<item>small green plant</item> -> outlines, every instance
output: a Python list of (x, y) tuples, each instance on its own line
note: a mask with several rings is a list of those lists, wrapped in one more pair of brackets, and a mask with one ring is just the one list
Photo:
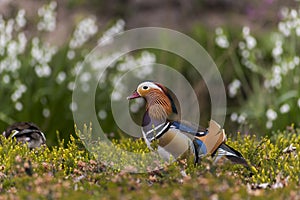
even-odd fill
[[(231, 81), (228, 84), (228, 97), (230, 101), (229, 114), (231, 121), (251, 129), (251, 131), (257, 130), (282, 129), (286, 128), (289, 124), (294, 123), (298, 126), (297, 116), (298, 116), (300, 105), (299, 81), (300, 73), (299, 69), (300, 59), (298, 54), (299, 50), (299, 38), (300, 34), (299, 15), (299, 11), (295, 9), (283, 8), (280, 13), (282, 18), (278, 25), (278, 29), (263, 35), (258, 36), (252, 35), (249, 27), (243, 27), (241, 35), (219, 28), (216, 29), (215, 43), (216, 47), (215, 56), (217, 64), (220, 66), (220, 70), (225, 69), (230, 69), (234, 71)], [(238, 104), (238, 106), (232, 106)]]

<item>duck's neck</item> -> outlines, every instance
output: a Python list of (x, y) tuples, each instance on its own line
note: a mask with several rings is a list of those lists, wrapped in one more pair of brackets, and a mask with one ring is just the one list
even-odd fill
[(170, 99), (165, 95), (163, 94), (154, 93), (150, 93), (146, 100), (147, 101), (146, 108), (146, 112), (148, 112), (150, 118), (154, 120), (166, 121), (168, 117), (172, 112), (172, 108)]

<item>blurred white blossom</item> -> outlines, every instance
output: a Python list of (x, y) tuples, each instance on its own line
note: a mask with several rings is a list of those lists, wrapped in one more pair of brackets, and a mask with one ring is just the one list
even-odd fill
[(231, 114), (230, 118), (232, 122), (237, 122), (239, 124), (245, 124), (247, 120), (247, 114), (244, 112), (239, 115), (237, 115), (239, 114), (235, 112)]
[(241, 82), (237, 79), (235, 79), (228, 85), (229, 95), (231, 98), (235, 97), (237, 93), (241, 86)]
[(139, 57), (135, 60), (136, 64), (131, 67), (141, 66), (141, 68), (138, 68), (140, 69), (136, 71), (135, 76), (138, 78), (143, 79), (148, 75), (152, 73), (152, 66), (151, 64), (155, 63), (156, 59), (155, 55), (147, 51), (143, 51), (140, 57)]
[(6, 84), (10, 83), (10, 76), (6, 74), (4, 75), (2, 80), (4, 84)]
[(275, 121), (273, 120), (277, 119), (277, 114), (275, 110), (274, 112), (274, 110), (270, 108), (271, 109), (268, 109), (266, 113), (266, 118), (267, 116), (268, 121)]
[(228, 48), (230, 44), (229, 43), (228, 39), (222, 28), (218, 27), (215, 31), (216, 35), (215, 41), (217, 45), (221, 48), (225, 48), (224, 49)]
[(237, 122), (240, 124), (244, 124), (245, 123), (247, 118), (247, 114), (245, 113), (241, 113), (238, 117)]
[(290, 106), (288, 104), (284, 104), (280, 107), (280, 111), (282, 114), (287, 113), (290, 111)]
[(117, 34), (123, 31), (124, 31), (125, 23), (125, 21), (121, 19), (119, 19), (113, 26), (103, 33), (102, 37), (99, 39), (98, 40), (98, 44), (100, 45), (104, 45), (112, 42), (113, 41), (113, 37)]
[(45, 5), (38, 9), (38, 14), (40, 18), (40, 19), (37, 25), (37, 29), (39, 30), (48, 31), (50, 32), (55, 30), (56, 26), (56, 11), (55, 11), (57, 6), (57, 2), (53, 1), (48, 4)]
[(22, 28), (26, 25), (26, 21), (25, 16), (26, 13), (24, 9), (20, 9), (17, 14), (16, 19), (15, 17), (16, 25), (16, 30), (20, 30)]
[(72, 111), (76, 111), (78, 108), (78, 106), (76, 102), (71, 102), (69, 106), (69, 109)]
[(271, 88), (279, 88), (281, 87), (282, 77), (281, 73), (281, 69), (278, 65), (274, 66), (272, 70), (272, 74), (271, 78), (265, 80), (264, 83), (264, 87), (268, 89)]
[(36, 65), (35, 68), (34, 68), (37, 75), (37, 76), (41, 78), (42, 77), (49, 77), (51, 75), (52, 69), (48, 66), (50, 65), (44, 64), (46, 65)]
[(16, 90), (12, 93), (11, 98), (12, 101), (15, 102), (19, 100), (26, 91), (27, 89), (26, 85), (22, 84), (17, 84), (17, 86)]
[(257, 41), (256, 43), (256, 39), (250, 34), (250, 28), (248, 27), (243, 27), (243, 37), (246, 42), (246, 45), (249, 50), (254, 49), (252, 48), (256, 47)]
[(67, 87), (68, 87), (69, 90), (73, 91), (75, 88), (75, 84), (72, 80), (72, 82), (69, 82)]
[(56, 82), (59, 84), (61, 84), (66, 78), (66, 73), (62, 71), (63, 72), (59, 72), (56, 78)]
[(53, 55), (57, 52), (57, 48), (48, 44), (44, 44), (40, 42), (38, 38), (34, 38), (32, 41), (31, 58), (32, 56), (32, 66), (33, 66), (38, 77), (48, 77), (51, 75), (52, 71), (51, 66), (50, 68), (49, 63), (52, 59)]
[(107, 112), (104, 110), (100, 110), (98, 113), (98, 117), (103, 120), (106, 119), (107, 115)]
[(95, 34), (97, 33), (98, 29), (97, 25), (96, 24), (96, 18), (94, 17), (88, 17), (79, 22), (76, 28), (70, 41), (69, 46), (71, 49), (75, 49), (80, 47), (87, 41)]
[(257, 44), (257, 42), (255, 38), (250, 34), (250, 28), (246, 26), (242, 28), (243, 40), (244, 41), (240, 41), (238, 46), (239, 48), (239, 52), (242, 57), (241, 59), (241, 63), (249, 69), (255, 72), (256, 70), (257, 72), (257, 66), (256, 66), (254, 58), (256, 57), (254, 51), (253, 51), (255, 48)]
[(92, 76), (90, 72), (85, 72), (81, 74), (80, 77), (80, 81), (83, 82), (88, 82), (91, 78)]
[(136, 100), (132, 102), (130, 106), (130, 111), (134, 113), (137, 113), (144, 105), (144, 100), (141, 98), (136, 98), (138, 99), (134, 99)]
[(266, 127), (267, 129), (271, 129), (273, 126), (273, 122), (270, 120), (269, 119), (266, 123)]
[(48, 118), (50, 115), (50, 110), (48, 108), (44, 108), (42, 112), (43, 116), (46, 118)]
[(69, 50), (67, 53), (67, 57), (70, 61), (71, 60), (75, 58), (75, 51), (73, 50)]
[(87, 83), (85, 82), (81, 84), (81, 87), (82, 91), (86, 93), (89, 92), (90, 88), (90, 85)]
[(300, 36), (300, 21), (299, 10), (298, 10), (291, 8), (284, 7), (281, 11), (281, 16), (282, 14), (283, 19), (280, 23), (279, 21), (278, 27), (279, 31), (286, 37), (289, 37), (293, 31), (294, 32), (295, 32), (297, 36)]
[(231, 121), (235, 122), (235, 120), (236, 122), (238, 118), (238, 114), (234, 112), (235, 113), (232, 113), (230, 117)]
[(275, 46), (272, 51), (273, 58), (276, 60), (281, 61), (277, 59), (279, 58), (277, 57), (280, 57), (283, 52), (282, 45), (282, 41), (278, 40), (277, 41), (276, 39)]
[(18, 34), (18, 42), (17, 46), (18, 48), (17, 50), (18, 54), (24, 53), (27, 43), (27, 39), (25, 34), (22, 32)]
[(17, 111), (21, 111), (23, 108), (23, 104), (20, 102), (16, 102), (15, 107), (15, 108)]

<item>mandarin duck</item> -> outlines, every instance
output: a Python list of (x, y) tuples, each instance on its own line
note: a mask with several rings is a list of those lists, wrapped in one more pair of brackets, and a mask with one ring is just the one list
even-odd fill
[(152, 151), (151, 143), (156, 140), (158, 145), (157, 151), (161, 157), (168, 161), (171, 159), (179, 159), (192, 155), (196, 164), (198, 163), (203, 156), (207, 154), (211, 155), (215, 161), (224, 156), (226, 157), (234, 163), (241, 164), (245, 166), (249, 166), (247, 162), (239, 152), (226, 144), (225, 145), (226, 136), (224, 131), (217, 122), (211, 120), (207, 129), (203, 130), (200, 129), (191, 123), (183, 121), (180, 121), (173, 116), (178, 116), (177, 108), (169, 91), (166, 87), (158, 83), (150, 81), (140, 83), (136, 90), (129, 96), (126, 98), (129, 100), (137, 98), (143, 98), (146, 103), (146, 110), (143, 117), (142, 128), (143, 137), (148, 146)]
[(44, 133), (42, 132), (38, 126), (31, 122), (17, 122), (7, 127), (7, 129), (1, 134), (7, 138), (16, 138), (16, 141), (23, 143), (27, 143), (29, 148), (32, 149), (38, 147), (39, 147), (44, 144), (45, 144), (46, 140)]

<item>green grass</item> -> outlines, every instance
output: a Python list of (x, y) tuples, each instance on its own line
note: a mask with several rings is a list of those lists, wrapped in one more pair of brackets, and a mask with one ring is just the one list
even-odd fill
[[(185, 170), (188, 175), (184, 178), (180, 172), (181, 166), (175, 162), (161, 169), (144, 173), (131, 173), (124, 169), (117, 170), (106, 166), (84, 148), (80, 139), (72, 138), (65, 148), (62, 140), (59, 145), (51, 148), (45, 147), (31, 151), (27, 147), (1, 137), (0, 158), (0, 199), (12, 198), (25, 199), (80, 199), (84, 198), (95, 199), (133, 199), (188, 199), (192, 198), (203, 199), (212, 199), (216, 197), (220, 199), (244, 199), (249, 197), (255, 199), (284, 199), (292, 197), (300, 198), (299, 188), (300, 168), (299, 158), (300, 154), (300, 130), (291, 129), (291, 130), (278, 133), (276, 137), (270, 138), (265, 137), (245, 136), (238, 135), (235, 140), (228, 140), (228, 144), (242, 152), (245, 158), (253, 164), (254, 168), (250, 170), (238, 165), (233, 165), (224, 159), (216, 164), (212, 164), (212, 160), (207, 156), (198, 166), (191, 164), (187, 165)], [(145, 152), (149, 151), (141, 140), (120, 139), (116, 145), (127, 150)], [(292, 144), (297, 150), (285, 153), (284, 149)], [(267, 183), (268, 187), (259, 189), (263, 183)], [(123, 157), (119, 160), (126, 160), (130, 158)]]

